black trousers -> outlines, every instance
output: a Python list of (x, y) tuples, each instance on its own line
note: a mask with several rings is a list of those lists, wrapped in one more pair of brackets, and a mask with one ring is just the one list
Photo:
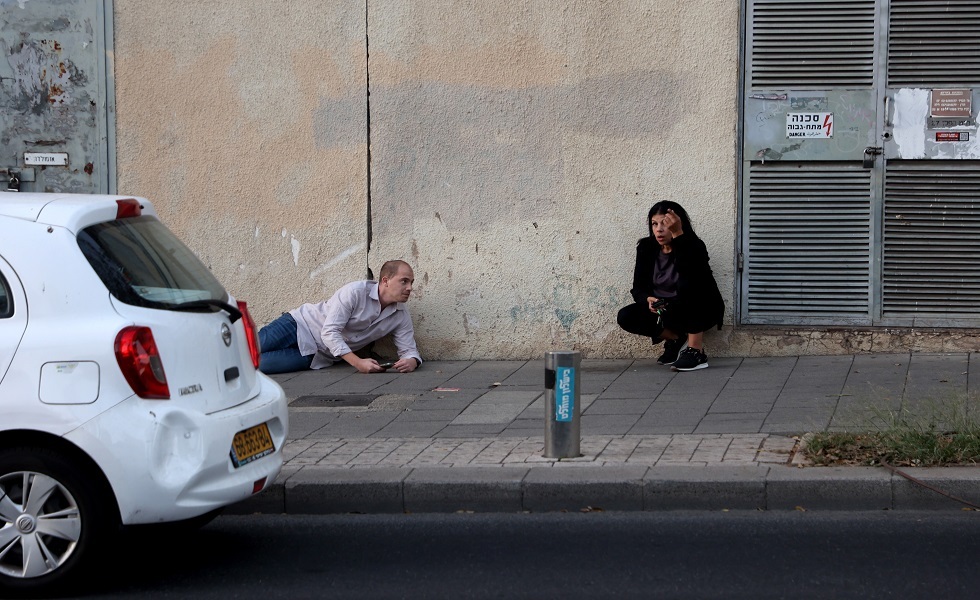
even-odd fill
[(631, 304), (621, 309), (617, 316), (617, 323), (621, 328), (630, 333), (652, 338), (654, 343), (661, 341), (660, 337), (665, 328), (660, 320), (659, 315), (650, 311), (648, 306), (645, 302)]

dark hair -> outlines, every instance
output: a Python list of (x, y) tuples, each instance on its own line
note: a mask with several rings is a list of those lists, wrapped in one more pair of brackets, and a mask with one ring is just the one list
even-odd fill
[(647, 221), (650, 237), (653, 237), (653, 230), (651, 222), (651, 218), (656, 215), (666, 215), (668, 210), (672, 210), (680, 219), (683, 232), (691, 235), (696, 238), (698, 237), (695, 232), (693, 226), (686, 210), (679, 204), (675, 202), (665, 200), (656, 203), (652, 206), (648, 213)]
[(411, 267), (407, 262), (399, 260), (390, 260), (383, 264), (379, 273), (379, 280), (387, 277), (390, 279), (396, 276), (402, 266), (412, 269)]

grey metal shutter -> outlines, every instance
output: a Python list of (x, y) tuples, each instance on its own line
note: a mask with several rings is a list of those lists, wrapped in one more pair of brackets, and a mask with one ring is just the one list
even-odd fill
[(892, 87), (939, 87), (943, 85), (980, 84), (980, 2), (957, 0), (934, 1), (914, 0), (891, 0), (889, 14), (888, 85)]
[[(980, 321), (980, 163), (964, 151), (964, 159), (943, 160), (967, 149), (963, 146), (954, 146), (921, 160), (887, 160), (885, 164), (882, 232), (881, 323), (886, 325), (947, 327), (976, 326)], [(890, 88), (980, 87), (980, 1), (890, 0), (889, 15), (887, 80)]]
[(749, 66), (750, 85), (754, 89), (828, 89), (838, 87), (870, 87), (874, 80), (875, 69), (874, 60), (876, 25), (876, 1), (804, 0), (756, 0), (750, 3), (749, 30), (750, 41)]
[(890, 161), (886, 171), (883, 234), (882, 316), (892, 325), (952, 326), (962, 319), (976, 319), (980, 310), (980, 162), (976, 161)]
[(872, 243), (871, 172), (858, 164), (826, 163), (769, 163), (752, 165), (748, 180), (748, 248), (746, 265), (748, 314), (758, 323), (798, 320), (802, 317), (815, 324), (866, 324), (870, 322), (871, 259)]
[[(853, 149), (841, 150), (851, 142), (842, 131), (832, 142), (788, 140), (779, 130), (781, 116), (788, 111), (833, 111), (843, 127), (849, 125), (842, 105), (854, 106), (854, 113), (874, 106), (873, 90), (876, 80), (880, 13), (877, 0), (748, 0), (746, 16), (747, 42), (746, 97), (750, 98), (743, 128), (747, 146), (743, 173), (741, 322), (750, 324), (815, 325), (868, 325), (872, 318), (872, 256), (873, 248), (872, 171), (861, 167), (860, 156), (868, 142), (858, 133)], [(762, 125), (773, 128), (774, 135), (758, 136)], [(813, 109), (815, 98), (825, 98), (823, 107)]]

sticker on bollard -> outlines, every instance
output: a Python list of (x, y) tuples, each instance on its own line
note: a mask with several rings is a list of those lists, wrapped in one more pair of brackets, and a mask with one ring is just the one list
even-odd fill
[(581, 401), (578, 397), (581, 388), (580, 353), (574, 352), (550, 352), (545, 354), (545, 438), (544, 457), (560, 459), (580, 457), (580, 407)]
[(575, 371), (574, 367), (556, 367), (556, 390), (555, 394), (556, 410), (556, 421), (561, 422), (571, 422), (573, 418), (574, 400), (574, 389)]

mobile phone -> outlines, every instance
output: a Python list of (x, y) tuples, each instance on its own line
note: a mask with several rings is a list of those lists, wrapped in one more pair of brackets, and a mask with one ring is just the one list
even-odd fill
[(388, 369), (393, 367), (395, 363), (395, 361), (388, 361), (380, 363), (379, 362), (379, 366), (384, 369)]

